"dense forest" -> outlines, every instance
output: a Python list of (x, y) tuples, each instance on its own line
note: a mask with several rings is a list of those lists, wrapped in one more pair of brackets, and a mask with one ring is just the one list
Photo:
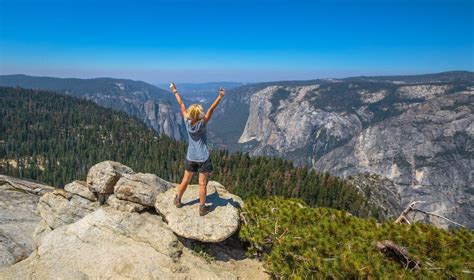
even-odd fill
[[(40, 91), (18, 88), (0, 88), (0, 173), (18, 177), (34, 179), (58, 187), (76, 179), (85, 179), (87, 171), (94, 164), (104, 160), (112, 160), (121, 162), (140, 172), (154, 173), (168, 181), (179, 182), (183, 172), (186, 144), (157, 134), (138, 120), (131, 118), (125, 114), (101, 107), (89, 101), (45, 91)], [(225, 150), (212, 150), (214, 169), (211, 180), (219, 181), (232, 192), (244, 198), (255, 197), (268, 197), (276, 195), (292, 198), (300, 198), (312, 206), (329, 207), (348, 211), (359, 216), (378, 217), (378, 209), (373, 205), (369, 205), (366, 199), (348, 182), (325, 173), (318, 173), (306, 168), (296, 167), (289, 161), (279, 158), (251, 157), (245, 153), (230, 153)]]

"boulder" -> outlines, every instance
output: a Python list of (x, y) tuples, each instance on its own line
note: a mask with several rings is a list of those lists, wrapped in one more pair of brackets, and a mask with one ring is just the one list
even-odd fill
[(72, 194), (63, 190), (58, 189), (50, 193), (47, 193), (40, 198), (37, 209), (40, 215), (51, 229), (54, 229), (64, 225), (70, 224), (75, 222), (97, 209), (99, 206), (99, 202), (93, 202), (80, 196)]
[(147, 207), (147, 206), (129, 201), (123, 200), (117, 198), (116, 195), (110, 195), (107, 200), (107, 204), (111, 207), (117, 210), (127, 212), (140, 212), (149, 207)]
[(243, 205), (241, 198), (230, 193), (221, 185), (216, 182), (212, 181), (208, 183), (206, 203), (211, 206), (211, 212), (204, 216), (199, 216), (198, 210), (199, 204), (198, 191), (199, 185), (189, 185), (182, 199), (183, 207), (177, 208), (174, 206), (173, 201), (176, 192), (175, 187), (167, 191), (158, 195), (156, 199), (155, 208), (159, 213), (163, 215), (169, 226), (177, 235), (187, 238), (197, 240), (204, 242), (220, 242), (226, 239), (236, 232), (240, 223), (239, 210)]
[(85, 181), (82, 181), (76, 180), (72, 182), (66, 185), (65, 184), (64, 190), (73, 194), (75, 194), (87, 199), (91, 201), (97, 201), (97, 198), (94, 194), (89, 188), (89, 187)]
[(160, 193), (164, 192), (174, 185), (160, 178), (154, 174), (144, 173), (136, 173), (138, 174), (126, 175), (119, 179), (119, 180), (115, 186), (114, 192), (118, 199), (126, 200), (144, 205), (153, 207), (156, 200), (156, 196)]
[(101, 194), (108, 194), (113, 193), (115, 185), (120, 178), (125, 174), (134, 174), (135, 172), (130, 168), (120, 163), (112, 161), (105, 161), (96, 164), (90, 168), (87, 177), (87, 183), (90, 187), (91, 191)]

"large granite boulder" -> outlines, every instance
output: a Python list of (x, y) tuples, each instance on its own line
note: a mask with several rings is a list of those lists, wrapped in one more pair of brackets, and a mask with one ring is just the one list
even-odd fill
[(144, 173), (136, 173), (138, 174), (127, 175), (123, 175), (116, 184), (114, 188), (114, 193), (118, 199), (126, 200), (148, 206), (154, 206), (156, 200), (156, 196), (160, 193), (164, 192), (174, 185), (162, 179), (154, 174)]
[(112, 161), (105, 161), (97, 164), (91, 167), (87, 175), (87, 183), (92, 191), (101, 194), (109, 194), (114, 192), (114, 187), (120, 178), (125, 174), (134, 174), (135, 172), (130, 168), (120, 163)]
[(97, 197), (94, 194), (89, 188), (89, 187), (86, 182), (77, 180), (65, 185), (64, 190), (70, 192), (70, 193), (78, 195), (91, 201), (97, 201)]
[(220, 242), (228, 238), (238, 230), (240, 222), (239, 210), (243, 205), (241, 198), (230, 193), (221, 185), (216, 182), (212, 181), (208, 183), (206, 203), (210, 205), (212, 211), (208, 214), (204, 216), (199, 216), (198, 211), (199, 202), (198, 193), (199, 185), (189, 185), (182, 199), (183, 207), (177, 208), (174, 206), (173, 201), (176, 192), (175, 187), (167, 191), (158, 195), (156, 199), (155, 208), (159, 213), (163, 215), (169, 226), (177, 235), (187, 238), (198, 240), (204, 242)]
[(80, 196), (72, 194), (60, 189), (54, 191), (46, 194), (41, 197), (38, 204), (38, 211), (40, 215), (46, 223), (51, 229), (54, 229), (64, 225), (70, 224), (75, 222), (97, 209), (99, 206), (99, 202), (93, 202)]

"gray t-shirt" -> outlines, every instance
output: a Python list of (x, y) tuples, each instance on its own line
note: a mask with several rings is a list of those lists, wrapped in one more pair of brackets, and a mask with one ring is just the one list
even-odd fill
[(204, 118), (192, 125), (190, 119), (185, 119), (185, 123), (189, 140), (188, 145), (187, 154), (186, 156), (187, 160), (197, 162), (205, 162), (209, 157), (209, 151), (207, 145), (207, 141), (206, 124)]

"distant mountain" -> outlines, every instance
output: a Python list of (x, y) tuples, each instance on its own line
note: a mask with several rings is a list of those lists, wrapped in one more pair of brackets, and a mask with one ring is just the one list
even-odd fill
[(35, 77), (24, 75), (4, 75), (0, 77), (0, 86), (22, 87), (27, 88), (49, 90), (90, 100), (102, 106), (125, 112), (129, 115), (137, 118), (145, 123), (159, 133), (163, 133), (176, 139), (182, 139), (185, 134), (183, 123), (174, 97), (171, 93), (144, 82), (125, 79), (99, 78), (91, 79), (62, 78), (42, 77)]
[(388, 82), (411, 83), (416, 83), (439, 82), (453, 82), (460, 81), (458, 82), (467, 81), (474, 81), (474, 72), (464, 71), (452, 71), (448, 72), (444, 72), (431, 74), (413, 75), (384, 76), (368, 76), (350, 77), (341, 80), (348, 81), (376, 81), (380, 82), (384, 81)]
[[(460, 222), (473, 226), (474, 214), (471, 210), (474, 206), (473, 174), (474, 120), (474, 72), (456, 71), (426, 75), (379, 77), (358, 77), (343, 79), (324, 79), (308, 81), (289, 81), (246, 85), (230, 90), (214, 115), (215, 121), (209, 124), (209, 132), (214, 146), (237, 151), (247, 151), (253, 155), (280, 156), (291, 160), (298, 165), (308, 165), (318, 170), (325, 171), (347, 177), (365, 173), (377, 174), (381, 179), (380, 188), (389, 188), (380, 192), (387, 194), (395, 194), (400, 208), (413, 200), (425, 200), (424, 209), (446, 215)], [(393, 184), (386, 183), (386, 179), (391, 180)]]
[[(228, 90), (244, 85), (244, 83), (232, 82), (209, 82), (207, 83), (178, 83), (177, 87), (180, 93), (185, 98), (193, 102), (197, 102), (202, 103), (205, 105), (210, 102), (216, 97), (221, 86), (227, 90)], [(163, 89), (168, 89), (169, 84), (158, 84), (157, 86)]]

